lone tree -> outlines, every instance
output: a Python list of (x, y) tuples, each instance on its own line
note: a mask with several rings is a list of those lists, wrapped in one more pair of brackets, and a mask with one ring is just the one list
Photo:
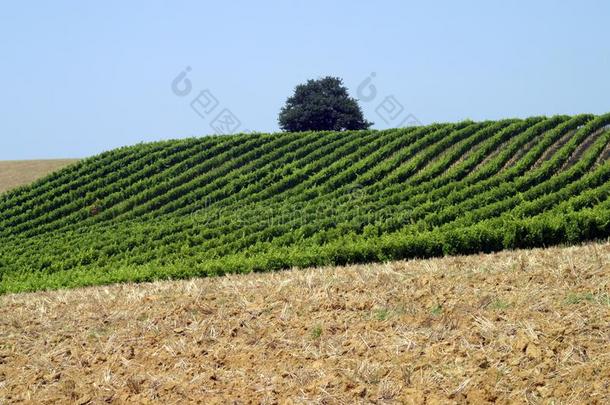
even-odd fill
[(374, 123), (365, 120), (361, 109), (356, 100), (350, 97), (347, 90), (340, 78), (328, 76), (317, 80), (308, 80), (307, 83), (296, 86), (294, 93), (287, 101), (285, 106), (281, 109), (278, 120), (280, 126), (282, 130), (291, 132), (306, 131), (335, 130), (333, 131), (367, 129)]

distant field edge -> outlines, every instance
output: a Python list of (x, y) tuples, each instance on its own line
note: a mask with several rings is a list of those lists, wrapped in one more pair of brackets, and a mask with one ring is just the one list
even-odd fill
[(6, 160), (0, 161), (0, 194), (22, 186), (26, 186), (36, 181), (44, 178), (50, 174), (66, 167), (79, 161), (79, 159), (74, 159), (68, 158), (66, 159), (48, 159), (26, 160)]

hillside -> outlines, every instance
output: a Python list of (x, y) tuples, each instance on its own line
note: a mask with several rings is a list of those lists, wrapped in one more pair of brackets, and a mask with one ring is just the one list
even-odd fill
[(32, 160), (10, 161), (0, 161), (0, 193), (2, 193), (20, 186), (26, 185), (46, 176), (53, 172), (65, 167), (77, 161), (76, 159), (50, 159), (48, 160)]
[(0, 195), (0, 293), (128, 281), (140, 281), (311, 266), (380, 261), (570, 243), (610, 236), (610, 212), (608, 199), (610, 114), (602, 116), (580, 115), (434, 125), (381, 131), (263, 134), (218, 136), (144, 144), (114, 150), (82, 161), (29, 186)]
[(610, 403), (608, 353), (610, 306), (610, 245), (606, 243), (574, 247), (508, 251), (493, 254), (231, 276), (221, 278), (120, 285), (0, 296), (0, 403), (209, 403), (382, 403), (444, 404), (467, 403), (601, 404)]

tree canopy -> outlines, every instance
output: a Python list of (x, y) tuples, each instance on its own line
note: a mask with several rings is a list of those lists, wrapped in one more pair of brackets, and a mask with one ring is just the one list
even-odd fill
[(304, 84), (297, 85), (293, 95), (287, 99), (285, 106), (281, 109), (278, 120), (280, 126), (282, 130), (291, 132), (332, 130), (337, 131), (367, 129), (374, 123), (365, 120), (361, 109), (356, 100), (349, 96), (347, 89), (340, 78), (328, 76), (317, 80), (309, 80)]

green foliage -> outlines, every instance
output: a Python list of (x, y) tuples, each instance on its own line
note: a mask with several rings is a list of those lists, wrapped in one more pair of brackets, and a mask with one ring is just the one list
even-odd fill
[(390, 316), (391, 314), (389, 310), (385, 308), (378, 308), (374, 313), (375, 319), (380, 320), (378, 321), (383, 321), (387, 320)]
[(293, 95), (287, 99), (285, 106), (281, 109), (278, 120), (280, 127), (285, 131), (293, 132), (306, 131), (321, 131), (330, 130), (334, 131), (367, 129), (373, 124), (365, 120), (356, 99), (350, 97), (347, 90), (340, 78), (328, 76), (317, 80), (308, 80), (305, 84), (301, 84), (296, 87)]
[(610, 116), (579, 115), (476, 123), (469, 121), (381, 131), (346, 131), (218, 136), (144, 144), (114, 150), (82, 161), (31, 185), (0, 195), (0, 293), (112, 283), (278, 270), (287, 268), (382, 261), (555, 245), (610, 237), (610, 164), (607, 160)]
[(433, 307), (432, 307), (431, 311), (432, 315), (436, 316), (440, 316), (442, 314), (443, 310), (442, 306), (437, 304)]

